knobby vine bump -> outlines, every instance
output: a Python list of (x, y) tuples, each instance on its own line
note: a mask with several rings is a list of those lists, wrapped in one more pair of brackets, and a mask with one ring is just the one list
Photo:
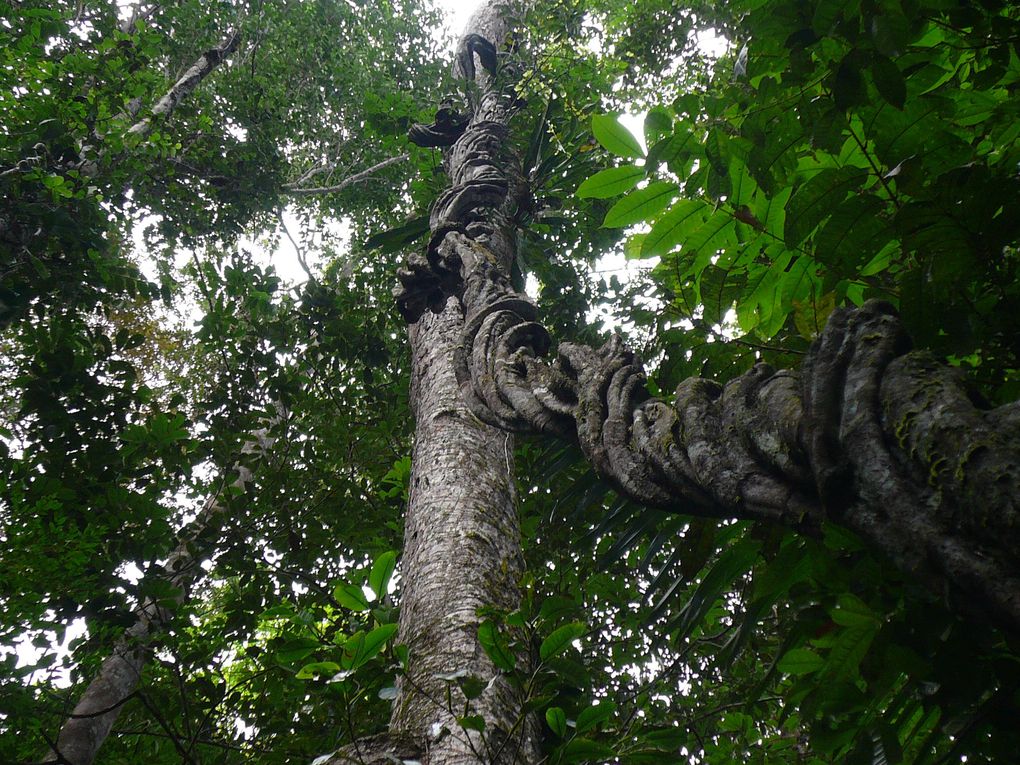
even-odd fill
[(550, 434), (577, 442), (592, 466), (627, 496), (643, 504), (689, 514), (779, 522), (812, 533), (831, 522), (854, 531), (933, 589), (966, 609), (985, 612), (1008, 629), (1020, 633), (1020, 408), (1016, 403), (993, 409), (978, 407), (959, 372), (921, 351), (914, 351), (893, 306), (877, 301), (835, 310), (799, 369), (778, 371), (763, 363), (724, 384), (693, 377), (680, 383), (671, 402), (649, 396), (641, 362), (617, 336), (598, 349), (564, 342), (550, 358), (552, 342), (531, 299), (514, 290), (507, 275), (505, 252), (513, 237), (513, 213), (524, 185), (505, 148), (514, 101), (491, 90), (482, 94), (474, 113), (448, 150), (461, 170), (430, 211), (431, 238), (424, 253), (413, 255), (399, 274), (398, 307), (410, 323), (455, 297), (464, 305), (464, 329), (455, 364), (462, 394), (473, 412), (485, 422), (512, 431)]

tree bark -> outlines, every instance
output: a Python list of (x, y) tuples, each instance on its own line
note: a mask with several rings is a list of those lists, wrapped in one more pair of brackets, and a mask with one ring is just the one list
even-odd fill
[[(524, 712), (520, 691), (495, 667), (478, 642), (479, 608), (513, 611), (520, 602), (519, 582), (524, 570), (513, 480), (513, 439), (510, 434), (480, 422), (463, 403), (454, 371), (454, 355), (463, 330), (463, 313), (453, 299), (409, 329), (412, 358), (412, 397), (416, 426), (402, 568), (400, 640), (409, 647), (409, 670), (400, 682), (390, 725), (391, 734), (418, 740), (428, 765), (487, 762), (494, 763), (536, 762), (535, 726)], [(470, 122), (488, 124), (495, 135), (505, 136), (507, 113), (500, 98), (485, 93), (495, 53), (491, 45), (482, 50), (475, 67), (475, 44), (479, 36), (498, 46), (506, 32), (494, 2), (477, 13), (468, 24), (458, 57), (457, 74), (474, 80), (483, 93)], [(511, 216), (514, 196), (501, 180), (502, 197), (509, 201), (480, 223), (477, 233), (502, 268), (508, 270), (515, 253), (515, 234)], [(444, 161), (453, 187), (465, 181), (486, 183), (471, 164), (471, 134), (466, 134), (448, 150)], [(487, 685), (481, 696), (468, 702), (452, 674), (474, 675)], [(466, 730), (455, 718), (464, 714), (481, 716), (485, 731)], [(443, 197), (434, 207), (431, 223), (434, 230), (442, 225)], [(518, 667), (526, 668), (528, 657), (518, 656)]]
[(127, 131), (129, 135), (144, 136), (150, 132), (153, 118), (168, 117), (178, 105), (188, 97), (217, 66), (236, 50), (241, 40), (240, 31), (232, 30), (220, 43), (202, 54), (161, 98), (154, 104), (150, 116), (137, 122)]
[[(448, 308), (410, 328), (412, 355), (412, 399), (416, 425), (402, 567), (400, 641), (409, 647), (409, 672), (401, 680), (391, 722), (391, 731), (414, 737), (427, 751), (427, 763), (514, 762), (514, 755), (523, 745), (520, 739), (522, 701), (506, 678), (501, 676), (478, 643), (479, 609), (487, 607), (511, 611), (519, 604), (519, 579), (524, 572), (512, 477), (514, 443), (511, 435), (477, 421), (461, 400), (453, 366), (453, 354), (461, 332), (462, 318), (458, 307), (452, 300)], [(439, 676), (466, 673), (488, 684), (483, 696), (468, 703), (457, 683)], [(465, 713), (485, 718), (485, 733), (463, 729), (454, 718)]]
[[(172, 619), (172, 611), (147, 597), (135, 610), (136, 620), (116, 642), (111, 652), (78, 700), (70, 715), (61, 728), (55, 742), (40, 763), (59, 763), (63, 765), (91, 765), (126, 703), (133, 697), (138, 687), (144, 666), (151, 652), (151, 639)], [(225, 488), (210, 497), (196, 517), (181, 530), (178, 543), (162, 566), (161, 577), (179, 592), (176, 599), (178, 605), (185, 601), (191, 585), (201, 570), (201, 554), (208, 549), (212, 532), (217, 529), (217, 521), (230, 506), (230, 496), (244, 492), (253, 479), (255, 466), (250, 463), (263, 459), (275, 439), (269, 433), (280, 418), (275, 418), (268, 428), (258, 431), (242, 448), (243, 458), (232, 466), (238, 476)]]
[[(456, 295), (467, 314), (456, 364), (463, 397), (479, 419), (508, 431), (549, 433), (577, 442), (594, 468), (626, 495), (642, 503), (680, 513), (779, 522), (810, 533), (831, 522), (853, 530), (963, 613), (984, 618), (1020, 635), (1020, 403), (988, 411), (975, 405), (958, 372), (914, 351), (892, 307), (878, 302), (836, 311), (799, 371), (778, 371), (761, 364), (724, 386), (696, 377), (681, 382), (672, 403), (649, 397), (641, 363), (617, 337), (599, 349), (564, 343), (551, 362), (545, 360), (552, 342), (529, 298), (515, 292), (501, 263), (499, 237), (518, 186), (505, 153), (506, 116), (473, 120), (455, 146), (469, 172), (451, 176), (451, 186), (432, 209), (432, 237), (425, 255), (411, 257), (401, 276), (398, 303), (410, 322)], [(480, 111), (496, 97), (489, 92)]]
[[(696, 377), (681, 382), (672, 403), (649, 397), (641, 363), (616, 337), (600, 349), (564, 343), (551, 363), (544, 360), (552, 343), (529, 297), (516, 293), (459, 209), (477, 216), (492, 202), (465, 183), (448, 222), (431, 241), (424, 267), (430, 270), (427, 283), (412, 269), (405, 271), (402, 304), (411, 318), (424, 307), (421, 287), (460, 295), (467, 314), (456, 368), (464, 397), (480, 419), (511, 431), (549, 433), (577, 442), (594, 468), (626, 495), (642, 503), (680, 513), (779, 522), (810, 533), (828, 521), (853, 530), (961, 612), (982, 617), (1020, 635), (1020, 403), (991, 410), (977, 407), (958, 370), (942, 365), (923, 352), (910, 352), (910, 343), (891, 305), (877, 302), (835, 312), (799, 371), (777, 371), (762, 363), (724, 386)], [(494, 172), (501, 165), (478, 153), (473, 160)]]

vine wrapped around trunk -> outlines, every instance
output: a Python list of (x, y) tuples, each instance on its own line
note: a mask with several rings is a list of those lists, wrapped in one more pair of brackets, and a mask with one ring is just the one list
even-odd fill
[(507, 116), (494, 121), (481, 108), (452, 148), (465, 169), (431, 211), (432, 237), (425, 254), (414, 256), (400, 275), (397, 303), (410, 322), (454, 294), (462, 301), (466, 317), (455, 366), (463, 397), (479, 419), (508, 431), (549, 433), (577, 442), (594, 468), (635, 501), (677, 512), (778, 522), (810, 532), (828, 521), (853, 530), (961, 610), (984, 615), (1014, 633), (1020, 633), (1020, 408), (1016, 403), (993, 410), (982, 410), (970, 398), (960, 374), (923, 352), (914, 352), (893, 307), (874, 301), (856, 309), (837, 310), (798, 371), (778, 371), (762, 363), (723, 386), (697, 377), (681, 382), (672, 403), (649, 397), (640, 361), (616, 337), (599, 349), (565, 343), (546, 361), (552, 343), (529, 297), (515, 292), (492, 250), (492, 233), (500, 231), (516, 183), (506, 156)]
[[(401, 676), (385, 743), (413, 741), (426, 765), (465, 765), (482, 761), (500, 765), (538, 761), (536, 728), (521, 689), (497, 668), (478, 642), (481, 608), (511, 611), (518, 607), (524, 564), (515, 499), (512, 435), (481, 422), (464, 405), (455, 372), (456, 350), (463, 332), (463, 314), (445, 286), (432, 284), (427, 262), (414, 266), (424, 286), (414, 298), (420, 302), (419, 318), (427, 307), (436, 312), (409, 328), (412, 362), (412, 402), (416, 425), (404, 539), (399, 638), (409, 649), (409, 670)], [(431, 146), (451, 146), (444, 154), (444, 165), (453, 183), (433, 209), (438, 212), (452, 205), (464, 219), (471, 211), (457, 208), (459, 187), (465, 185), (486, 198), (485, 216), (472, 231), (498, 263), (507, 268), (515, 254), (513, 174), (502, 169), (497, 173), (472, 162), (479, 152), (501, 156), (501, 168), (513, 167), (512, 157), (503, 155), (508, 115), (502, 99), (487, 93), (488, 77), (495, 65), (495, 47), (488, 41), (501, 39), (504, 27), (494, 3), (484, 6), (469, 23), (462, 41), (457, 73), (476, 84), (483, 94), (474, 105), (470, 121), (487, 125), (485, 133), (474, 133), (485, 145), (476, 147), (469, 136), (459, 136), (469, 121), (444, 105), (434, 126), (412, 129), (411, 138)], [(466, 675), (482, 680), (486, 690), (469, 700), (452, 678)], [(484, 722), (481, 731), (458, 721), (467, 711)], [(363, 761), (351, 746), (331, 762)], [(433, 228), (442, 227), (443, 216), (433, 218)], [(528, 656), (519, 656), (518, 667), (527, 666)], [(478, 55), (482, 66), (476, 70), (473, 56)]]

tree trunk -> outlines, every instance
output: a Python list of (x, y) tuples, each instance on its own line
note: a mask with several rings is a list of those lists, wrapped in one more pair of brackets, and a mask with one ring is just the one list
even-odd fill
[[(412, 353), (412, 400), (417, 422), (402, 567), (400, 640), (409, 647), (409, 671), (401, 681), (390, 729), (425, 743), (429, 765), (476, 762), (515, 762), (517, 750), (531, 746), (522, 741), (521, 700), (507, 680), (501, 676), (478, 643), (479, 608), (514, 609), (518, 604), (523, 562), (513, 488), (513, 440), (510, 435), (479, 422), (462, 402), (453, 369), (453, 355), (463, 325), (459, 308), (453, 301), (441, 314), (428, 316), (410, 329)], [(459, 673), (475, 676), (488, 685), (484, 693), (468, 704), (456, 681), (442, 678)], [(481, 716), (485, 721), (485, 733), (463, 729), (454, 718), (465, 714)]]
[[(779, 522), (810, 533), (831, 522), (851, 529), (962, 612), (977, 615), (1020, 635), (1020, 402), (987, 412), (974, 404), (957, 372), (913, 351), (892, 307), (875, 301), (856, 309), (836, 310), (799, 371), (778, 371), (762, 363), (724, 386), (695, 377), (681, 382), (672, 403), (649, 397), (640, 360), (617, 337), (599, 349), (564, 343), (552, 361), (543, 360), (552, 343), (529, 297), (516, 293), (507, 277), (500, 235), (519, 186), (505, 154), (506, 118), (492, 107), (498, 96), (487, 93), (477, 114), (453, 149), (469, 172), (451, 173), (451, 186), (432, 209), (432, 239), (424, 257), (412, 257), (400, 276), (399, 305), (411, 322), (452, 295), (460, 298), (466, 314), (462, 347), (457, 354), (457, 373), (465, 400), (479, 419), (508, 431), (549, 433), (577, 442), (594, 468), (636, 501), (680, 513)], [(437, 141), (443, 120), (422, 132), (424, 139)]]
[[(60, 763), (64, 765), (91, 765), (124, 706), (136, 693), (144, 666), (151, 652), (151, 638), (165, 627), (173, 612), (147, 597), (135, 610), (136, 620), (116, 642), (110, 654), (80, 697), (42, 763)], [(274, 441), (269, 431), (281, 419), (275, 418), (268, 428), (257, 432), (242, 448), (242, 454), (249, 455), (235, 463), (232, 470), (238, 475), (227, 487), (209, 498), (197, 516), (180, 531), (178, 544), (163, 563), (161, 576), (178, 591), (177, 604), (183, 603), (194, 580), (201, 571), (201, 554), (209, 548), (211, 533), (217, 529), (217, 521), (229, 507), (230, 496), (244, 492), (254, 476), (253, 460), (262, 460)]]
[[(440, 312), (427, 315), (409, 329), (412, 357), (412, 400), (416, 426), (402, 568), (400, 638), (409, 647), (409, 670), (401, 682), (391, 721), (391, 734), (410, 737), (424, 745), (428, 764), (491, 762), (495, 763), (536, 762), (534, 725), (523, 711), (523, 698), (483, 651), (478, 641), (479, 608), (513, 611), (519, 604), (519, 582), (524, 571), (513, 479), (513, 437), (478, 420), (463, 403), (454, 370), (454, 355), (463, 330), (463, 315), (457, 302), (451, 300)], [(483, 93), (471, 116), (471, 123), (492, 125), (491, 135), (505, 138), (507, 113), (500, 98), (485, 94), (497, 47), (505, 36), (505, 27), (493, 3), (475, 14), (468, 25), (458, 53), (457, 74), (478, 84)], [(512, 215), (515, 195), (503, 188), (506, 203), (480, 224), (484, 230), (477, 232), (506, 272), (516, 252)], [(472, 132), (470, 128), (450, 149), (445, 159), (452, 189), (468, 178), (484, 183), (472, 165)], [(473, 675), (486, 684), (485, 692), (469, 702), (451, 675)], [(445, 195), (435, 204), (430, 223), (434, 233), (446, 222), (442, 211), (450, 199)], [(466, 714), (484, 719), (484, 732), (465, 728), (455, 718)], [(527, 657), (517, 656), (518, 667), (527, 666)]]

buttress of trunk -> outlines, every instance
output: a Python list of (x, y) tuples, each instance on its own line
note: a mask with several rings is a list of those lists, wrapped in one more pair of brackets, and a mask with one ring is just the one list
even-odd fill
[[(391, 721), (391, 733), (411, 737), (425, 746), (428, 764), (533, 761), (530, 728), (522, 719), (522, 700), (485, 654), (476, 638), (481, 606), (510, 610), (517, 608), (523, 564), (512, 480), (513, 440), (510, 435), (479, 422), (462, 403), (451, 360), (460, 336), (462, 321), (459, 307), (452, 301), (441, 314), (428, 316), (410, 329), (412, 352), (412, 400), (417, 421), (405, 534), (400, 625), (401, 641), (409, 647), (409, 673), (401, 682)], [(436, 676), (464, 671), (490, 684), (481, 697), (470, 702), (469, 713), (486, 719), (485, 734), (463, 730), (454, 718), (465, 713), (465, 700), (456, 684)]]

